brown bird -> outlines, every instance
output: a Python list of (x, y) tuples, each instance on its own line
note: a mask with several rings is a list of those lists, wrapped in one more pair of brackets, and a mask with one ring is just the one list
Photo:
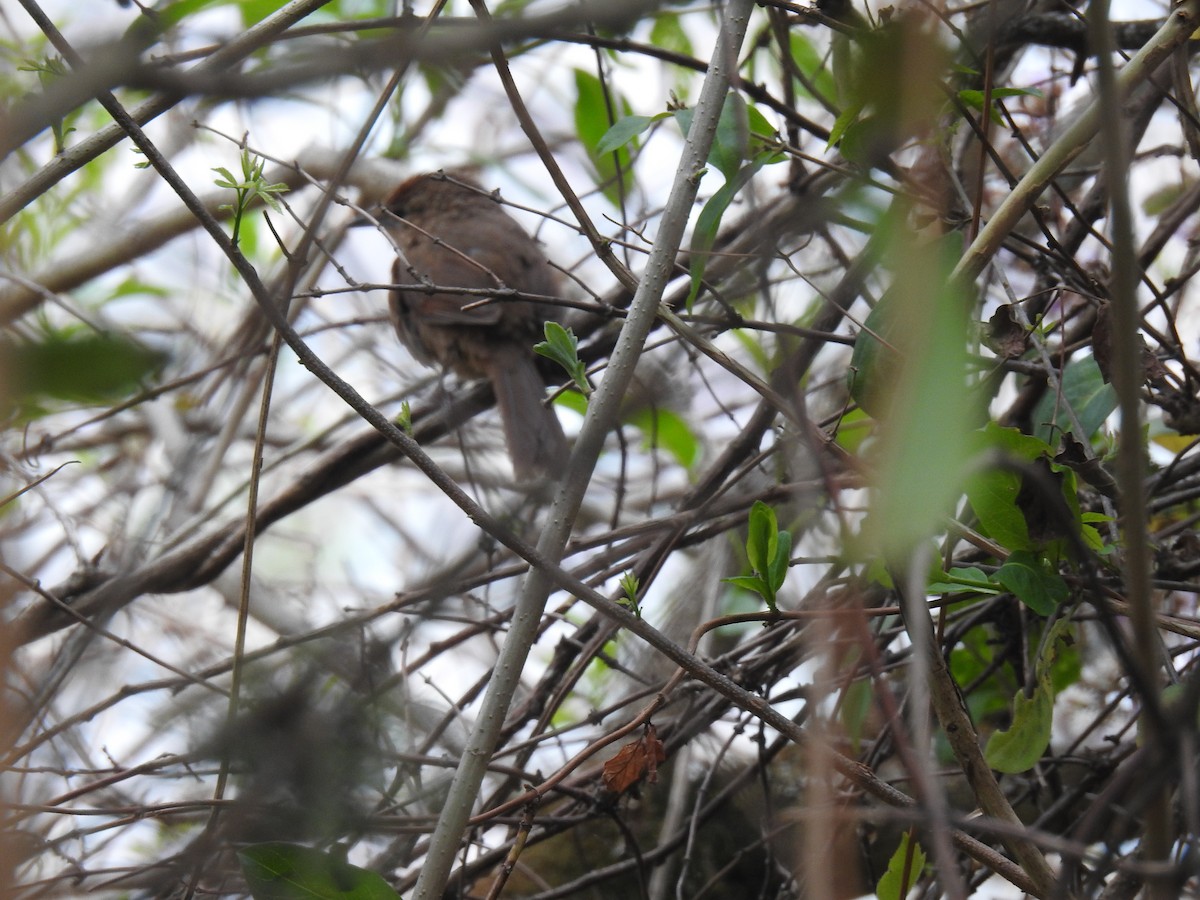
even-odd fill
[(430, 365), (439, 364), (464, 378), (486, 378), (492, 383), (515, 476), (525, 481), (558, 473), (566, 458), (567, 447), (561, 424), (545, 401), (545, 383), (536, 366), (533, 345), (542, 338), (544, 322), (555, 317), (553, 306), (502, 296), (463, 295), (453, 289), (482, 290), (508, 288), (527, 294), (556, 295), (559, 280), (532, 237), (484, 189), (460, 174), (429, 173), (407, 179), (384, 201), (381, 221), (388, 229), (402, 254), (393, 267), (395, 284), (415, 284), (425, 279), (445, 291), (393, 290), (389, 296), (390, 311), (398, 336), (418, 360)]

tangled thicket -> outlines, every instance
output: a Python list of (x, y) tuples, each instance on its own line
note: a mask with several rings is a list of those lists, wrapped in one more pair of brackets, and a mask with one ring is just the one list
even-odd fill
[[(1187, 39), (1197, 26), (1194, 0), (1132, 22), (1094, 2), (862, 8), (836, 0), (819, 3), (467, 3), (320, 2), (112, 4), (95, 24), (23, 0), (4, 14), (0, 403), (3, 413), (4, 789), (0, 852), (5, 897), (264, 895), (273, 876), (312, 892), (355, 884), (369, 896), (849, 897), (862, 893), (962, 897), (1006, 883), (1037, 896), (1177, 897), (1195, 890), (1198, 583), (1200, 376), (1193, 300), (1200, 124)], [(378, 230), (348, 227), (405, 174), (466, 164), (504, 199), (564, 273), (563, 314), (578, 340), (576, 378), (546, 363), (575, 453), (557, 485), (513, 484), (486, 385), (461, 385), (409, 358), (384, 320), (392, 249)], [(463, 800), (450, 781), (461, 759), (487, 763), (481, 786)], [(525, 627), (536, 640), (517, 673), (505, 644)], [(487, 686), (508, 671), (520, 675), (513, 698)], [(671, 223), (690, 217), (688, 240), (674, 247)], [(618, 336), (654, 319), (645, 342)]]

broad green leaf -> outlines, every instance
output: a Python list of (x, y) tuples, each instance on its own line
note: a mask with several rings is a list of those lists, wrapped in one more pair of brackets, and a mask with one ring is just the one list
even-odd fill
[(379, 874), (351, 865), (337, 855), (296, 844), (277, 842), (250, 846), (238, 853), (244, 875), (254, 900), (401, 900), (399, 896)]
[(761, 501), (755, 501), (749, 515), (746, 549), (749, 561), (753, 570), (761, 575), (765, 575), (777, 551), (778, 541), (777, 517), (772, 507)]
[(671, 12), (659, 12), (654, 17), (654, 23), (651, 28), (650, 37), (650, 44), (654, 47), (680, 54), (686, 56), (694, 56), (693, 45), (686, 31), (682, 25), (680, 13)]
[[(1005, 98), (1017, 96), (1023, 96), (1044, 97), (1043, 92), (1035, 88), (1015, 88), (993, 87), (990, 95), (994, 98)], [(967, 96), (981, 105), (984, 95), (983, 90), (964, 90), (959, 92), (959, 96)]]
[[(1089, 356), (1074, 359), (1066, 366), (1061, 375), (1062, 396), (1058, 398), (1053, 391), (1047, 391), (1035, 407), (1033, 414), (1034, 433), (1044, 441), (1055, 444), (1064, 431), (1072, 431), (1080, 441), (1089, 441), (1116, 407), (1117, 401), (1115, 392), (1111, 385), (1106, 384), (1093, 358)], [(1084, 433), (1080, 435), (1062, 405), (1073, 408)]]
[(735, 178), (744, 160), (748, 157), (750, 141), (748, 116), (746, 103), (739, 93), (731, 92), (727, 96), (723, 105), (708, 160), (715, 167), (725, 176), (727, 182)]
[(791, 553), (792, 537), (788, 531), (778, 531), (776, 514), (770, 506), (757, 500), (752, 506), (749, 516), (745, 548), (752, 575), (722, 579), (723, 581), (759, 594), (763, 598), (771, 612), (777, 612), (776, 594), (785, 581)]
[[(973, 473), (967, 478), (965, 487), (968, 499), (986, 534), (1009, 550), (1034, 550), (1038, 543), (1031, 538), (1025, 515), (1017, 501), (1022, 489), (1022, 477), (1013, 470), (994, 466)], [(973, 445), (977, 454), (997, 452), (1025, 463), (1048, 459), (1053, 451), (1041, 438), (1023, 434), (1014, 428), (1004, 428), (990, 422), (985, 428), (976, 433)], [(1063, 483), (1063, 498), (1073, 513), (1077, 514), (1078, 502), (1075, 496), (1075, 483), (1073, 478)]]
[(1051, 645), (1053, 652), (1047, 667), (1052, 687), (1056, 694), (1066, 688), (1079, 682), (1083, 666), (1081, 643), (1075, 639), (1072, 623), (1066, 619), (1058, 619), (1055, 624), (1055, 630), (1060, 629), (1055, 635), (1055, 642)]
[(148, 296), (162, 298), (170, 295), (171, 291), (164, 287), (139, 280), (135, 275), (130, 275), (123, 281), (109, 292), (110, 299), (133, 296)]
[(273, 14), (286, 5), (286, 0), (241, 0), (238, 4), (241, 13), (243, 28), (249, 28)]
[(46, 336), (35, 343), (0, 342), (0, 354), (5, 360), (8, 379), (6, 401), (29, 409), (49, 399), (89, 404), (110, 402), (134, 393), (145, 379), (156, 373), (165, 361), (163, 354), (121, 337), (91, 333), (73, 335), (58, 333)]
[[(775, 141), (776, 130), (759, 110), (752, 105), (748, 105), (738, 92), (727, 94), (707, 162), (723, 174), (727, 182), (738, 175), (744, 161), (753, 159), (757, 168), (786, 158), (777, 153)], [(673, 114), (684, 137), (689, 133), (694, 114), (694, 110), (685, 107), (675, 110)]]
[(665, 449), (682, 465), (689, 468), (695, 463), (699, 455), (700, 446), (697, 436), (685, 419), (676, 412), (666, 409), (641, 409), (630, 419), (631, 423), (640, 429), (645, 437), (645, 443), (648, 447), (652, 445)]
[(960, 643), (950, 652), (949, 665), (952, 677), (960, 685), (978, 685), (964, 698), (973, 720), (978, 721), (1008, 712), (1011, 707), (1011, 667), (1006, 663), (996, 664), (997, 646), (989, 629), (977, 628), (967, 632)]
[(1074, 650), (1074, 641), (1070, 621), (1059, 618), (1043, 641), (1045, 649), (1035, 665), (1035, 685), (1032, 697), (1021, 692), (1014, 698), (1012, 724), (1006, 731), (993, 733), (985, 749), (985, 758), (990, 766), (998, 771), (1010, 774), (1025, 772), (1032, 768), (1043, 755), (1050, 742), (1052, 731), (1054, 698), (1056, 691), (1055, 676), (1061, 668), (1060, 657), (1064, 655), (1072, 657), (1068, 667), (1078, 667), (1078, 655)]
[[(229, 5), (222, 0), (176, 0), (155, 7), (154, 23), (159, 30), (164, 31), (175, 26), (188, 17), (214, 4)], [(145, 27), (144, 21), (140, 18), (133, 27), (141, 29)]]
[(765, 159), (753, 161), (744, 167), (714, 194), (705, 205), (697, 219), (694, 229), (690, 249), (692, 254), (691, 275), (691, 286), (687, 302), (687, 307), (689, 311), (699, 291), (708, 259), (708, 252), (715, 242), (723, 215), (736, 194), (765, 163)]
[(792, 540), (792, 534), (787, 531), (779, 531), (776, 546), (765, 575), (773, 596), (782, 588), (790, 563)]
[(893, 324), (898, 315), (895, 294), (884, 295), (868, 314), (856, 339), (851, 357), (849, 373), (851, 397), (860, 408), (875, 418), (883, 418), (888, 411), (895, 386), (895, 376), (901, 361), (892, 342), (897, 329)]
[(1069, 597), (1069, 589), (1061, 575), (1039, 556), (1029, 551), (1017, 551), (1012, 553), (1002, 567), (996, 572), (995, 579), (1027, 606), (1040, 615), (1049, 616)]
[(588, 400), (577, 390), (570, 389), (560, 392), (554, 400), (555, 404), (578, 413), (582, 416), (587, 414), (588, 406)]
[[(825, 52), (817, 50), (807, 36), (798, 30), (792, 30), (789, 41), (792, 58), (798, 70), (804, 74), (825, 100), (833, 101), (836, 97), (836, 86), (831, 72), (825, 65)], [(797, 92), (803, 95), (810, 95), (807, 87), (797, 81)]]
[(864, 727), (873, 705), (873, 688), (870, 678), (864, 677), (851, 682), (844, 690), (839, 714), (841, 722), (851, 743), (853, 753), (857, 754)]
[(571, 378), (580, 392), (585, 397), (590, 396), (592, 389), (586, 373), (586, 366), (578, 356), (578, 340), (571, 329), (553, 321), (546, 321), (543, 330), (545, 340), (534, 345), (534, 352), (559, 364)]
[(1141, 204), (1141, 210), (1144, 216), (1157, 218), (1173, 206), (1191, 187), (1193, 183), (1190, 178), (1179, 181), (1172, 181), (1156, 189), (1150, 190)]
[(846, 135), (847, 132), (858, 119), (864, 108), (864, 103), (848, 104), (837, 117), (830, 131), (830, 135), (827, 142), (826, 149), (830, 149), (838, 145)]
[(747, 110), (750, 133), (750, 141), (749, 154), (762, 165), (772, 165), (786, 161), (789, 157), (779, 149), (779, 133), (754, 105), (748, 105)]
[(985, 750), (985, 759), (990, 767), (1004, 773), (1018, 773), (1027, 771), (1034, 766), (1044, 753), (1050, 742), (1054, 700), (1052, 689), (1048, 683), (1038, 684), (1030, 698), (1020, 691), (1014, 699), (1012, 724), (1008, 730), (994, 733), (989, 740)]
[[(1035, 89), (1029, 89), (994, 87), (991, 92), (992, 107), (989, 111), (989, 116), (996, 125), (1003, 125), (1003, 119), (998, 109), (994, 104), (996, 100), (1017, 96), (1042, 96), (1041, 92)], [(958, 92), (958, 97), (963, 104), (977, 110), (982, 110), (986, 92), (976, 89), (966, 89)]]
[(1003, 591), (981, 570), (975, 567), (955, 567), (946, 572), (937, 574), (926, 587), (927, 592), (942, 594), (971, 593), (982, 594), (998, 594)]
[(751, 575), (747, 576), (735, 576), (723, 579), (721, 581), (744, 589), (765, 598), (769, 593), (769, 587), (763, 579), (756, 575)]
[(982, 472), (973, 473), (966, 482), (966, 493), (972, 508), (978, 518), (985, 534), (1009, 550), (1032, 550), (1034, 545), (1030, 538), (1024, 516), (1016, 503), (1022, 482), (1016, 472), (993, 468)]
[(575, 69), (576, 101), (574, 111), (575, 128), (583, 146), (588, 149), (590, 159), (604, 188), (604, 195), (617, 206), (620, 202), (618, 170), (625, 171), (630, 167), (631, 157), (627, 146), (621, 146), (613, 152), (599, 152), (595, 149), (617, 120), (632, 114), (629, 103), (593, 74), (582, 69)]
[(879, 900), (904, 900), (925, 867), (926, 855), (918, 842), (912, 839), (909, 832), (905, 832), (901, 838), (900, 844), (890, 859), (887, 870), (876, 885), (876, 895)]
[(604, 134), (598, 142), (595, 149), (597, 154), (610, 153), (628, 144), (637, 136), (649, 129), (655, 122), (660, 120), (669, 114), (660, 114), (656, 116), (631, 115), (621, 118)]
[(997, 450), (1026, 461), (1030, 461), (1053, 454), (1053, 448), (1041, 438), (1023, 433), (1015, 427), (1003, 427), (993, 422), (991, 422), (977, 432), (977, 446), (981, 449)]
[(851, 454), (857, 453), (862, 446), (864, 441), (873, 433), (874, 421), (864, 409), (860, 407), (849, 410), (838, 423), (835, 439), (838, 445)]

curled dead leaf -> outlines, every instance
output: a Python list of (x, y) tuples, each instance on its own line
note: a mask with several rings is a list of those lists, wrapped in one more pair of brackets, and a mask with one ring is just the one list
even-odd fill
[(1029, 336), (1025, 329), (1015, 318), (1010, 303), (999, 306), (988, 323), (986, 334), (987, 342), (1002, 359), (1016, 359), (1022, 356), (1028, 347)]
[(664, 761), (666, 756), (662, 741), (657, 738), (656, 729), (652, 724), (646, 724), (643, 736), (622, 746), (618, 752), (604, 764), (602, 774), (604, 784), (607, 789), (618, 794), (623, 793), (635, 785), (644, 777), (650, 784), (657, 781), (657, 765)]

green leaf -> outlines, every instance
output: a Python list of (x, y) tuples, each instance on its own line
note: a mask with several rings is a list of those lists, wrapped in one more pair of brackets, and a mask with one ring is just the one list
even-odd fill
[[(1043, 91), (1036, 89), (993, 87), (991, 91), (991, 97), (998, 99), (1020, 96), (1044, 97)], [(959, 96), (966, 99), (978, 108), (982, 106), (984, 92), (980, 90), (967, 89), (959, 92)]]
[[(990, 118), (996, 125), (1003, 125), (1003, 119), (994, 101), (1009, 97), (1018, 96), (1042, 96), (1041, 92), (1033, 89), (1007, 88), (995, 87), (991, 90), (992, 107), (988, 113)], [(963, 104), (974, 109), (982, 111), (986, 92), (976, 89), (966, 89), (958, 92), (958, 97)]]
[(787, 155), (780, 151), (780, 139), (777, 131), (755, 105), (746, 105), (750, 135), (749, 155), (753, 157), (764, 156), (762, 164), (771, 165), (787, 160)]
[(1054, 453), (1051, 445), (1041, 438), (1023, 433), (1015, 427), (1003, 427), (992, 421), (978, 432), (980, 446), (1000, 451), (1027, 461), (1032, 461), (1040, 457), (1050, 456)]
[[(836, 98), (836, 87), (832, 74), (825, 64), (825, 52), (815, 48), (812, 42), (798, 30), (792, 30), (789, 40), (791, 54), (797, 69), (806, 75), (822, 98), (831, 101)], [(810, 96), (809, 89), (797, 80), (797, 93)]]
[(243, 29), (247, 29), (273, 14), (285, 5), (285, 0), (239, 0), (238, 6), (241, 12)]
[(543, 331), (545, 340), (533, 346), (534, 351), (538, 354), (552, 360), (562, 367), (572, 379), (584, 397), (590, 396), (593, 390), (587, 377), (586, 366), (578, 356), (578, 341), (572, 330), (552, 321), (546, 321)]
[(684, 418), (674, 411), (660, 408), (642, 408), (628, 420), (644, 434), (646, 447), (656, 446), (664, 449), (686, 468), (691, 468), (699, 456), (700, 444), (697, 436)]
[(586, 415), (588, 408), (588, 402), (586, 397), (577, 390), (573, 389), (566, 389), (558, 394), (554, 401), (556, 405), (558, 405), (575, 412), (582, 416)]
[(133, 275), (129, 275), (118, 285), (110, 290), (109, 299), (114, 299), (133, 296), (147, 296), (159, 298), (164, 298), (171, 295), (171, 291), (162, 286), (143, 281)]
[(690, 249), (693, 256), (691, 268), (691, 286), (687, 300), (687, 307), (690, 313), (693, 303), (699, 292), (708, 259), (708, 252), (715, 242), (723, 215), (737, 193), (763, 165), (767, 161), (763, 158), (753, 161), (743, 168), (711, 197), (697, 218), (693, 233)]
[[(1022, 478), (1017, 472), (996, 466), (971, 473), (966, 482), (966, 494), (984, 532), (1008, 550), (1034, 550), (1038, 544), (1031, 537), (1025, 514), (1017, 502), (1022, 488)], [(1027, 463), (1047, 459), (1052, 453), (1051, 447), (1040, 438), (1024, 434), (1014, 428), (1006, 428), (990, 423), (975, 435), (974, 445), (977, 455), (994, 451)], [(1073, 512), (1077, 512), (1078, 505), (1073, 481), (1063, 480), (1062, 491), (1064, 500)]]
[(744, 589), (765, 598), (770, 594), (769, 587), (763, 579), (755, 575), (746, 576), (733, 576), (728, 578), (722, 579), (723, 583), (731, 584)]
[(977, 722), (1007, 713), (1011, 710), (1012, 695), (1011, 688), (1011, 665), (1005, 661), (997, 660), (997, 645), (990, 629), (976, 628), (967, 632), (960, 643), (950, 653), (949, 666), (953, 678), (959, 685), (972, 684), (976, 686), (965, 699), (972, 718)]
[(660, 12), (655, 15), (650, 34), (650, 45), (686, 56), (694, 55), (693, 44), (682, 25), (680, 13), (672, 12)]
[(753, 574), (722, 579), (727, 582), (758, 594), (763, 598), (771, 612), (777, 612), (776, 597), (785, 580), (790, 560), (792, 537), (789, 532), (778, 530), (776, 515), (772, 508), (761, 501), (755, 501), (749, 514), (746, 545), (747, 558)]
[[(186, 18), (219, 1), (217, 0), (176, 0), (169, 3), (157, 6), (155, 10), (154, 22), (157, 28), (163, 31), (173, 27), (181, 22)], [(130, 28), (145, 27), (144, 23), (140, 18), (137, 24)]]
[(755, 501), (750, 511), (746, 547), (748, 559), (753, 570), (760, 574), (766, 573), (777, 551), (779, 536), (777, 526), (777, 519), (773, 508), (761, 501)]
[(831, 149), (839, 144), (850, 128), (858, 119), (864, 108), (865, 104), (861, 103), (847, 105), (836, 119), (830, 130), (830, 135), (825, 149)]
[(727, 182), (735, 178), (743, 162), (747, 158), (750, 140), (749, 133), (749, 124), (746, 103), (738, 92), (729, 92), (723, 105), (712, 145), (708, 157), (709, 162), (725, 176)]
[(618, 120), (632, 115), (632, 109), (626, 100), (593, 74), (581, 69), (575, 69), (576, 101), (574, 111), (575, 129), (584, 147), (588, 149), (590, 159), (604, 188), (604, 194), (615, 206), (620, 204), (618, 171), (627, 171), (632, 163), (627, 146), (620, 146), (615, 152), (599, 152), (596, 148)]
[(1049, 616), (1069, 597), (1069, 589), (1061, 575), (1039, 556), (1029, 551), (1018, 551), (1011, 554), (1003, 566), (996, 572), (995, 579), (1027, 606), (1040, 615)]
[(1027, 771), (1033, 767), (1044, 753), (1050, 741), (1053, 712), (1053, 694), (1048, 684), (1038, 684), (1031, 698), (1020, 692), (1014, 700), (1012, 724), (1008, 730), (994, 733), (989, 740), (985, 750), (985, 759), (990, 767), (1001, 772), (1013, 774)]
[(630, 143), (633, 139), (647, 130), (656, 122), (669, 115), (667, 112), (653, 116), (632, 115), (621, 118), (600, 138), (595, 148), (596, 154), (603, 154), (610, 153)]
[[(729, 92), (724, 104), (707, 162), (723, 174), (727, 182), (738, 176), (743, 161), (753, 159), (757, 161), (756, 169), (784, 159), (778, 152), (774, 129), (763, 114), (750, 104), (749, 106), (738, 92)], [(689, 133), (694, 114), (694, 110), (685, 107), (672, 111), (684, 137)]]
[(622, 606), (634, 613), (637, 617), (641, 619), (641, 611), (638, 596), (640, 588), (640, 580), (634, 572), (626, 571), (620, 578), (619, 582), (623, 595), (616, 601)]
[(0, 342), (0, 358), (5, 359), (9, 383), (4, 386), (4, 399), (29, 409), (47, 399), (84, 403), (107, 403), (129, 395), (140, 389), (142, 382), (157, 372), (166, 361), (165, 355), (119, 336), (91, 333), (83, 334), (53, 333), (34, 343)]
[[(1105, 383), (1097, 365), (1091, 356), (1073, 359), (1061, 373), (1062, 394), (1059, 398), (1054, 391), (1047, 391), (1035, 406), (1032, 418), (1035, 435), (1048, 443), (1056, 443), (1063, 432), (1072, 430), (1078, 439), (1086, 442), (1092, 437), (1117, 406), (1116, 394), (1111, 385)], [(1073, 408), (1083, 430), (1083, 436), (1078, 433), (1062, 405)]]
[(947, 572), (940, 573), (929, 582), (926, 589), (929, 593), (948, 594), (967, 593), (996, 595), (1003, 592), (983, 571), (975, 567), (954, 567)]
[(379, 874), (348, 864), (341, 856), (294, 844), (277, 842), (253, 845), (239, 852), (238, 856), (252, 896), (257, 900), (400, 900), (400, 896)]
[(904, 900), (925, 867), (926, 855), (918, 842), (912, 839), (910, 833), (904, 832), (899, 845), (889, 861), (888, 868), (877, 884), (876, 893), (878, 900)]
[(1056, 620), (1051, 636), (1053, 641), (1046, 640), (1051, 652), (1048, 660), (1039, 661), (1039, 666), (1044, 666), (1049, 673), (1050, 682), (1056, 694), (1067, 687), (1078, 683), (1082, 674), (1083, 663), (1082, 659), (1081, 646), (1074, 638), (1073, 625), (1069, 620), (1063, 618)]
[(844, 690), (839, 714), (841, 722), (851, 743), (853, 753), (857, 755), (864, 727), (873, 705), (873, 687), (870, 679), (864, 677), (851, 682)]
[(1032, 768), (1046, 751), (1051, 739), (1055, 690), (1052, 677), (1061, 648), (1073, 644), (1070, 622), (1061, 618), (1044, 640), (1045, 651), (1036, 664), (1036, 682), (1032, 696), (1026, 696), (1023, 691), (1014, 698), (1012, 724), (1008, 730), (992, 734), (985, 750), (985, 759), (994, 770), (1010, 774), (1025, 772)]
[(894, 322), (898, 315), (895, 295), (886, 293), (869, 312), (855, 341), (849, 368), (851, 397), (860, 408), (875, 418), (881, 418), (889, 411), (891, 398), (895, 383), (895, 375), (900, 366), (901, 361), (893, 342), (896, 330)]
[(776, 547), (765, 574), (767, 582), (770, 586), (773, 597), (783, 585), (790, 563), (792, 540), (792, 534), (787, 531), (779, 531)]
[(864, 409), (860, 407), (851, 409), (840, 418), (835, 439), (838, 445), (851, 454), (856, 454), (873, 432), (874, 426), (874, 421)]
[(991, 469), (971, 474), (966, 485), (966, 493), (971, 506), (980, 521), (983, 532), (1008, 550), (1032, 550), (1034, 545), (1029, 536), (1024, 516), (1015, 503), (1020, 490), (1021, 480), (1017, 473), (1009, 470)]

